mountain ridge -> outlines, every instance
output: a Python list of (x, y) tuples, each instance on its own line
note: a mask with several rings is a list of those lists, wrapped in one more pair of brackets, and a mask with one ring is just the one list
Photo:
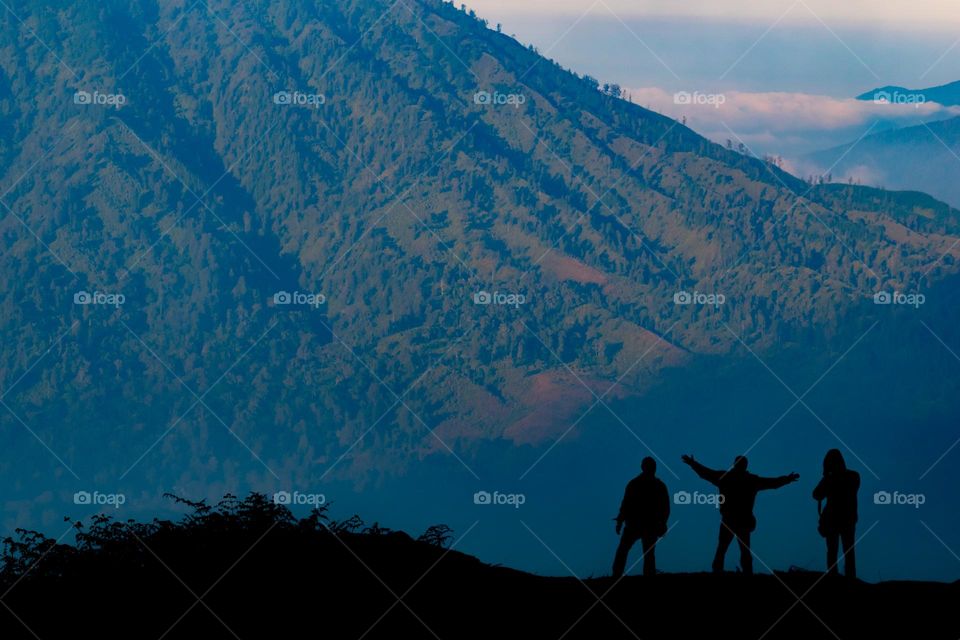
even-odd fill
[(871, 101), (879, 99), (884, 99), (888, 101), (896, 101), (900, 99), (907, 101), (935, 102), (947, 106), (955, 106), (960, 105), (960, 80), (942, 85), (921, 89), (909, 89), (901, 86), (891, 85), (880, 87), (857, 96), (857, 100), (866, 100)]
[(842, 179), (847, 176), (891, 189), (909, 190), (928, 194), (955, 207), (960, 205), (960, 188), (957, 183), (960, 176), (960, 161), (955, 150), (960, 147), (960, 116), (910, 127), (906, 127), (869, 135), (859, 141), (808, 154), (803, 160), (817, 167), (833, 167), (832, 171)]
[[(77, 544), (66, 544), (28, 530), (6, 540), (1, 580), (9, 599), (0, 617), (5, 638), (58, 637), (77, 632), (85, 613), (109, 601), (114, 609), (109, 619), (96, 621), (100, 637), (128, 637), (131, 626), (144, 634), (178, 637), (233, 637), (241, 633), (270, 637), (318, 631), (340, 637), (433, 637), (484, 638), (507, 629), (531, 638), (705, 637), (733, 619), (741, 634), (783, 638), (828, 638), (890, 633), (946, 638), (957, 625), (950, 608), (959, 583), (892, 581), (873, 584), (794, 569), (753, 575), (661, 573), (652, 577), (545, 577), (486, 563), (455, 548), (461, 537), (444, 525), (433, 525), (419, 538), (355, 517), (334, 521), (325, 505), (300, 518), (263, 496), (252, 495), (242, 500), (229, 495), (217, 504), (179, 500), (194, 510), (175, 521), (117, 522), (108, 516), (95, 516), (88, 526), (77, 526)], [(694, 604), (701, 615), (686, 615)], [(51, 605), (62, 615), (48, 615)]]

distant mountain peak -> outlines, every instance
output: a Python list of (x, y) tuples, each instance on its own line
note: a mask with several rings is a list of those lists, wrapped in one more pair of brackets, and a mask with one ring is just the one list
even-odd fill
[(960, 105), (960, 80), (943, 85), (922, 89), (909, 89), (901, 86), (889, 85), (871, 90), (856, 97), (859, 100), (889, 103), (900, 103), (909, 104), (927, 102), (934, 102), (946, 106), (955, 106)]

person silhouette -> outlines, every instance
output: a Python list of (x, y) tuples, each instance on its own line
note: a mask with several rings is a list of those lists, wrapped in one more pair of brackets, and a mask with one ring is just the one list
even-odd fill
[(770, 478), (757, 476), (747, 471), (748, 461), (745, 456), (737, 456), (731, 469), (727, 471), (713, 470), (699, 463), (690, 455), (683, 455), (681, 459), (701, 477), (717, 487), (720, 495), (720, 507), (721, 521), (716, 552), (711, 568), (716, 574), (724, 570), (724, 558), (733, 538), (737, 539), (740, 551), (740, 565), (743, 573), (749, 575), (753, 573), (753, 565), (750, 547), (750, 538), (757, 525), (753, 511), (757, 493), (762, 490), (776, 489), (799, 480), (799, 474), (793, 473), (783, 476)]
[(813, 491), (813, 498), (818, 501), (819, 520), (818, 531), (825, 538), (827, 547), (827, 573), (838, 575), (838, 551), (841, 540), (843, 545), (844, 573), (849, 578), (856, 578), (855, 543), (855, 529), (858, 518), (857, 495), (861, 480), (858, 472), (848, 469), (841, 452), (837, 449), (831, 449), (826, 454), (823, 461), (823, 477)]
[(650, 457), (645, 457), (641, 463), (641, 474), (634, 478), (627, 484), (616, 521), (616, 532), (620, 537), (613, 565), (613, 577), (618, 578), (623, 575), (628, 555), (635, 542), (640, 539), (643, 553), (643, 576), (651, 576), (656, 575), (655, 546), (658, 539), (666, 534), (670, 508), (669, 494), (666, 486), (656, 475), (656, 461)]

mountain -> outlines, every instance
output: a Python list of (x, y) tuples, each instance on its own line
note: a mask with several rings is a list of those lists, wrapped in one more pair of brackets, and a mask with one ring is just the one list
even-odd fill
[[(957, 211), (932, 199), (849, 186), (813, 186), (770, 165), (713, 144), (680, 124), (618, 98), (447, 3), (438, 0), (205, 3), (106, 0), (97, 4), (18, 0), (0, 29), (0, 191), (4, 205), (0, 227), (3, 428), (10, 436), (0, 476), (8, 487), (5, 525), (56, 521), (59, 506), (80, 490), (121, 486), (132, 504), (148, 504), (166, 489), (202, 496), (245, 488), (309, 487), (339, 479), (393, 489), (392, 482), (443, 460), (453, 467), (425, 486), (442, 491), (457, 473), (471, 483), (534, 448), (534, 457), (572, 428), (588, 408), (642, 397), (678, 371), (702, 371), (707, 381), (687, 408), (713, 406), (706, 395), (730, 383), (749, 395), (769, 373), (719, 380), (720, 373), (784, 356), (815, 379), (881, 317), (896, 347), (944, 351), (916, 324), (904, 331), (907, 309), (873, 305), (873, 293), (944, 287), (955, 281), (960, 221)], [(950, 416), (953, 378), (939, 374), (948, 364), (930, 357), (914, 383)], [(657, 414), (619, 412), (623, 426), (668, 424)], [(765, 426), (749, 422), (737, 434), (744, 449)], [(950, 296), (936, 301), (950, 340)], [(852, 379), (873, 380), (877, 362), (868, 359)], [(781, 397), (773, 394), (736, 406), (745, 411)]]
[(802, 164), (809, 167), (811, 172), (820, 174), (830, 168), (830, 172), (840, 180), (852, 177), (866, 183), (893, 189), (919, 191), (929, 194), (956, 207), (960, 205), (960, 117), (865, 136), (862, 140), (811, 154), (805, 157)]
[(960, 80), (943, 85), (924, 89), (915, 90), (893, 85), (881, 87), (857, 96), (857, 100), (884, 100), (892, 102), (900, 101), (909, 103), (920, 102), (935, 102), (947, 106), (955, 106), (960, 105)]

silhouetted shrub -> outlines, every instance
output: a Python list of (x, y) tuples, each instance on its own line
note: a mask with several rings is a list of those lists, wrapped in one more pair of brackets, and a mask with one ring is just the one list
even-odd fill
[(446, 525), (441, 524), (431, 526), (422, 534), (416, 540), (427, 543), (438, 547), (445, 548), (448, 546), (452, 537), (453, 530)]
[[(178, 521), (155, 519), (150, 522), (116, 521), (109, 515), (99, 514), (92, 517), (89, 526), (80, 521), (74, 522), (75, 544), (64, 544), (35, 531), (16, 529), (16, 537), (4, 537), (0, 571), (0, 578), (5, 582), (61, 576), (69, 572), (79, 574), (88, 569), (128, 571), (143, 568), (161, 558), (177, 563), (185, 558), (204, 557), (235, 547), (246, 548), (269, 532), (286, 536), (286, 544), (308, 548), (330, 536), (345, 538), (377, 536), (400, 536), (412, 541), (409, 537), (374, 522), (368, 527), (357, 514), (339, 522), (328, 516), (329, 505), (325, 504), (312, 509), (308, 516), (297, 520), (286, 506), (275, 503), (264, 494), (252, 493), (243, 499), (229, 493), (213, 506), (204, 501), (193, 501), (171, 494), (163, 496), (192, 509)], [(418, 538), (419, 542), (443, 548), (449, 543), (453, 531), (445, 525), (434, 525)]]

